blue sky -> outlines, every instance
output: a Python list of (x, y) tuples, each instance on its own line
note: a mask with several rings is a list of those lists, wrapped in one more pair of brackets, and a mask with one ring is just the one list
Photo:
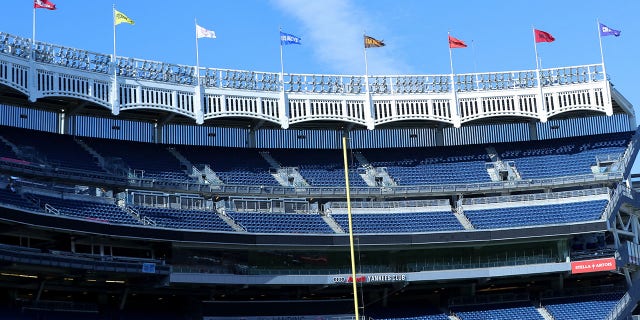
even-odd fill
[[(449, 58), (447, 32), (467, 43), (470, 48), (453, 50), (455, 73), (481, 72), (535, 69), (535, 60), (532, 27), (549, 32), (557, 39), (554, 43), (539, 43), (538, 50), (544, 68), (599, 63), (600, 59), (596, 19), (622, 32), (621, 37), (603, 37), (606, 67), (613, 83), (635, 106), (640, 105), (640, 91), (635, 88), (640, 69), (638, 55), (640, 44), (640, 1), (632, 0), (614, 1), (523, 1), (327, 0), (265, 0), (207, 1), (118, 0), (115, 7), (136, 21), (134, 26), (123, 24), (117, 26), (117, 55), (189, 65), (195, 65), (195, 18), (201, 26), (216, 31), (218, 39), (199, 39), (200, 66), (209, 67), (276, 72), (280, 72), (279, 29), (302, 38), (303, 45), (286, 46), (284, 52), (285, 73), (364, 74), (363, 32), (378, 39), (383, 39), (388, 46), (367, 50), (370, 74), (426, 74), (449, 73)], [(55, 11), (37, 9), (36, 40), (103, 53), (113, 53), (112, 7), (114, 1), (51, 0), (59, 9)], [(0, 31), (27, 37), (32, 35), (32, 0), (3, 0)]]

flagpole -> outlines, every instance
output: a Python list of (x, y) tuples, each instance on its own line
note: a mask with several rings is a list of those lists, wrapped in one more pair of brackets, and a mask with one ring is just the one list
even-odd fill
[[(536, 62), (536, 74), (538, 85), (540, 101), (540, 110), (538, 110), (539, 116), (540, 114), (541, 120), (545, 119), (543, 122), (546, 122), (546, 115), (545, 106), (544, 96), (543, 93), (541, 79), (541, 74), (540, 70), (538, 53), (537, 49), (537, 45), (535, 28), (536, 27), (532, 26), (533, 37), (534, 41), (534, 47)], [(544, 118), (543, 117), (543, 113), (544, 114)]]
[(195, 27), (196, 31), (195, 37), (196, 51), (196, 68), (195, 72), (196, 76), (196, 83), (198, 87), (200, 86), (199, 67), (199, 52), (198, 35), (198, 31), (197, 18), (194, 18)]
[(280, 26), (279, 30), (280, 44), (280, 54), (281, 74), (280, 76), (281, 80), (281, 87), (283, 93), (285, 91), (284, 74), (283, 54), (282, 34), (282, 29)]
[(115, 2), (112, 7), (113, 19), (113, 62), (112, 60), (113, 66), (113, 77), (114, 75), (112, 93), (113, 95), (112, 100), (114, 109), (115, 107), (116, 109), (118, 104), (118, 100), (117, 69), (116, 46), (116, 15)]
[[(452, 76), (454, 72), (452, 60), (452, 55), (451, 44), (450, 42), (448, 46), (449, 48), (450, 65), (450, 69)], [(448, 32), (448, 39), (450, 39), (450, 32)]]
[(532, 30), (534, 38), (534, 48), (536, 63), (536, 70), (539, 70), (539, 60), (537, 48), (536, 36), (535, 31), (535, 29), (532, 25)]
[(602, 67), (604, 79), (604, 81), (607, 81), (607, 77), (604, 59), (603, 48), (602, 41), (602, 37), (600, 27), (600, 23), (598, 18), (597, 20), (598, 34), (600, 50)]
[(457, 94), (457, 93), (455, 85), (455, 81), (454, 70), (452, 60), (452, 50), (450, 40), (450, 32), (448, 32), (448, 40), (449, 54), (450, 60), (451, 80), (451, 88), (453, 96), (454, 110), (457, 116), (459, 117), (458, 107)]
[(35, 60), (35, 47), (36, 29), (36, 10), (35, 3), (33, 9), (32, 28), (32, 52), (31, 57), (32, 55), (33, 60)]
[[(368, 99), (369, 91), (368, 70), (368, 63), (367, 56), (366, 43), (365, 43), (364, 47), (364, 51), (365, 69), (365, 88), (367, 96)], [(363, 33), (363, 38), (366, 39), (366, 33)]]

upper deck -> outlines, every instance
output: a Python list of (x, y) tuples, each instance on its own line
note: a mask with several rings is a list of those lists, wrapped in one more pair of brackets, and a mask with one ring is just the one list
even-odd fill
[(112, 55), (96, 53), (37, 41), (34, 53), (29, 39), (0, 32), (0, 83), (26, 95), (32, 101), (42, 98), (62, 97), (78, 99), (109, 110), (115, 115), (124, 111), (140, 109), (165, 112), (190, 118), (199, 125), (210, 119), (246, 118), (269, 122), (286, 129), (291, 125), (309, 122), (337, 121), (359, 125), (372, 129), (379, 125), (409, 120), (433, 122), (441, 125), (458, 127), (468, 122), (497, 117), (519, 117), (543, 122), (556, 115), (573, 111), (582, 111), (613, 114), (612, 93), (602, 64), (530, 70), (461, 74), (409, 75), (370, 75), (367, 80), (363, 75), (287, 74), (267, 72), (205, 68), (123, 57), (117, 57), (114, 65)]

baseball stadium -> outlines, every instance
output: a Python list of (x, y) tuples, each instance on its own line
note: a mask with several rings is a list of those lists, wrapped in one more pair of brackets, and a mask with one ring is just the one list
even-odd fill
[[(639, 137), (633, 105), (617, 90), (603, 63), (510, 71), (415, 75), (303, 74), (203, 67), (119, 56), (34, 40), (0, 31), (0, 319), (271, 320), (361, 319), (444, 320), (506, 319), (545, 320), (580, 319), (636, 319), (640, 297), (640, 205), (631, 170), (638, 151)], [(461, 44), (450, 39), (450, 49)]]

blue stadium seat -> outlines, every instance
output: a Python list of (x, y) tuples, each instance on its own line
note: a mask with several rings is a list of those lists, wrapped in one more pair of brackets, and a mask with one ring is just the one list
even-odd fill
[[(352, 214), (352, 224), (354, 233), (399, 233), (448, 231), (463, 230), (464, 228), (450, 210), (446, 211), (426, 212), (413, 212), (375, 213), (358, 213)], [(344, 230), (348, 230), (348, 215), (344, 213), (333, 213), (332, 216), (335, 220)]]
[(538, 312), (534, 306), (529, 303), (507, 303), (509, 304), (493, 305), (486, 305), (462, 307), (454, 307), (452, 310), (460, 320), (485, 320), (489, 319), (494, 320), (511, 320), (515, 319), (522, 320), (544, 320), (544, 317)]
[(61, 215), (89, 220), (97, 222), (134, 225), (140, 225), (141, 223), (115, 204), (100, 202), (88, 201), (72, 199), (65, 199), (37, 194), (30, 194), (29, 196), (39, 201), (42, 208), (47, 204), (58, 210)]
[(542, 225), (557, 224), (597, 220), (599, 219), (608, 201), (606, 200), (594, 200), (590, 201), (555, 204), (535, 205), (523, 203), (522, 206), (501, 208), (483, 209), (464, 209), (464, 213), (476, 229), (487, 229), (529, 226), (536, 225)]
[(545, 307), (554, 318), (556, 320), (581, 320), (604, 319), (622, 297), (623, 293), (612, 293), (603, 295), (580, 297), (574, 297), (561, 299), (547, 300), (543, 300), (542, 302)]
[(291, 233), (320, 234), (334, 233), (330, 226), (324, 221), (320, 215), (309, 213), (281, 213), (259, 212), (239, 212), (226, 210), (226, 214), (230, 216), (234, 221), (245, 228), (247, 232), (266, 233)]
[(143, 217), (147, 217), (154, 221), (158, 227), (182, 229), (191, 229), (215, 231), (232, 231), (234, 230), (213, 211), (197, 210), (186, 210), (166, 208), (158, 208), (138, 206), (133, 206)]

